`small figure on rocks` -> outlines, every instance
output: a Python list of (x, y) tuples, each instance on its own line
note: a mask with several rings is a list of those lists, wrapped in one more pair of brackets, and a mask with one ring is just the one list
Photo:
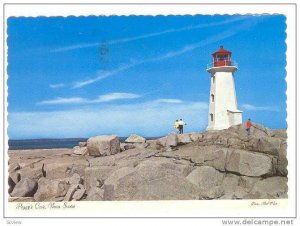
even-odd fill
[(176, 128), (176, 133), (179, 133), (180, 131), (180, 129), (179, 120), (176, 120), (174, 126), (175, 130)]
[(183, 126), (187, 124), (181, 119), (179, 121), (179, 133), (182, 134), (183, 134)]
[(249, 137), (250, 133), (250, 132), (252, 125), (250, 117), (246, 123), (246, 130)]

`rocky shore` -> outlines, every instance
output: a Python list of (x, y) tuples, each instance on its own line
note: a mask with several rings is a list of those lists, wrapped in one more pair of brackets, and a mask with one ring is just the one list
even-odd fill
[(226, 130), (199, 132), (179, 135), (172, 133), (156, 140), (148, 140), (137, 135), (130, 136), (123, 144), (116, 135), (91, 137), (87, 142), (80, 142), (74, 149), (28, 150), (9, 150), (9, 201), (89, 201), (122, 200), (190, 200), (213, 199), (275, 199), (288, 197), (287, 176), (287, 136), (285, 130), (272, 130), (254, 123), (252, 134), (248, 136), (243, 125), (234, 126)]

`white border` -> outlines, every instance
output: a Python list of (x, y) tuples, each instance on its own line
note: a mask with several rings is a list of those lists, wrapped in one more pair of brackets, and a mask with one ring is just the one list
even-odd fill
[[(288, 115), (287, 119), (288, 123), (288, 155), (289, 163), (288, 167), (289, 175), (289, 200), (275, 200), (280, 204), (276, 207), (253, 208), (250, 204), (253, 200), (225, 201), (174, 201), (128, 202), (78, 202), (76, 210), (68, 211), (36, 211), (24, 212), (15, 210), (16, 203), (9, 203), (5, 202), (6, 217), (95, 217), (239, 217), (293, 217), (296, 215), (295, 210), (295, 179), (294, 174), (296, 169), (295, 162), (295, 116), (295, 77), (296, 73), (295, 68), (295, 56), (296, 52), (295, 41), (295, 7), (291, 5), (178, 5), (72, 5), (5, 5), (5, 18), (12, 16), (67, 16), (72, 15), (76, 16), (103, 15), (183, 15), (187, 14), (191, 15), (200, 14), (206, 15), (215, 14), (283, 14), (287, 17), (286, 39), (287, 47), (286, 58), (287, 56), (287, 64), (286, 68), (287, 74), (287, 107)], [(9, 76), (5, 73), (5, 79)], [(6, 145), (7, 143), (7, 133), (6, 135)], [(7, 156), (4, 162), (7, 162)], [(6, 194), (5, 201), (8, 198)], [(6, 64), (7, 66), (7, 59), (5, 59)]]

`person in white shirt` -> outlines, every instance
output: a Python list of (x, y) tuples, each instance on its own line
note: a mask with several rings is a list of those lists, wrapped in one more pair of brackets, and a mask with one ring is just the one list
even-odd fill
[(183, 126), (187, 124), (181, 119), (179, 121), (179, 133), (182, 134), (183, 134)]

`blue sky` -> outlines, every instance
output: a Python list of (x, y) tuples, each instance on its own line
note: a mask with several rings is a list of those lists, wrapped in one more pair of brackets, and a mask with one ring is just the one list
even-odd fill
[(243, 111), (243, 121), (250, 117), (253, 121), (271, 128), (286, 128), (286, 124), (285, 41), (285, 17), (280, 15), (248, 16), (198, 16), (136, 16), (120, 17), (116, 16), (104, 17), (62, 17), (12, 18), (8, 19), (8, 98), (8, 134), (11, 139), (86, 137), (104, 134), (114, 134), (125, 136), (135, 133), (145, 136), (162, 136), (173, 130), (174, 119), (182, 118), (187, 122), (186, 131), (203, 131), (207, 127), (210, 75), (206, 71), (206, 65), (211, 62), (211, 54), (222, 45), (233, 53), (232, 57), (238, 64), (239, 68), (235, 75), (235, 83), (239, 109)]

